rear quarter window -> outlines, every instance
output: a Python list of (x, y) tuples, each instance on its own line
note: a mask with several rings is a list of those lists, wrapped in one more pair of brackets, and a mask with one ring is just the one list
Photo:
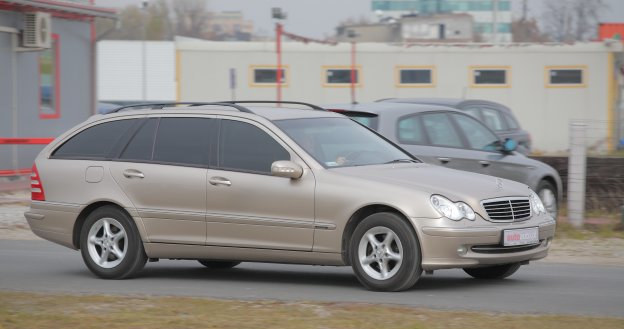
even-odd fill
[(113, 148), (136, 121), (136, 119), (127, 119), (102, 123), (88, 128), (75, 135), (65, 142), (53, 152), (51, 158), (76, 158), (99, 159), (107, 158), (110, 154)]

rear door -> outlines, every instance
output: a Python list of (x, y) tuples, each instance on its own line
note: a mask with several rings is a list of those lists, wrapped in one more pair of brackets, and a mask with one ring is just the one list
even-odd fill
[(207, 244), (225, 246), (308, 251), (312, 249), (314, 228), (314, 200), (315, 180), (311, 171), (306, 168), (300, 180), (271, 176), (271, 163), (281, 160), (291, 160), (307, 166), (292, 153), (285, 143), (264, 126), (250, 120), (222, 118), (220, 122), (217, 156), (209, 171), (207, 187)]
[(111, 163), (111, 173), (119, 185), (134, 204), (144, 224), (150, 242), (193, 244), (204, 244), (206, 235), (205, 213), (206, 209), (206, 182), (211, 140), (215, 138), (215, 119), (208, 117), (173, 116), (147, 118), (127, 145), (120, 153), (117, 160)]

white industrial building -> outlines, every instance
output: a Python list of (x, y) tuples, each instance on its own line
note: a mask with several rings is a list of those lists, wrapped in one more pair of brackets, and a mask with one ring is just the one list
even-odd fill
[[(427, 44), (395, 45), (376, 43), (357, 43), (355, 94), (358, 102), (368, 102), (391, 97), (441, 97), (482, 99), (495, 101), (510, 106), (523, 127), (531, 133), (535, 151), (547, 154), (566, 152), (569, 148), (569, 123), (574, 120), (584, 120), (590, 124), (589, 145), (600, 151), (613, 150), (624, 136), (621, 96), (622, 92), (622, 74), (620, 69), (624, 63), (623, 47), (621, 43), (611, 41), (573, 44)], [(165, 100), (164, 95), (174, 95), (178, 101), (205, 101), (237, 99), (276, 100), (276, 63), (275, 42), (221, 42), (182, 40), (171, 44), (175, 51), (173, 58), (147, 70), (170, 72), (166, 74), (153, 74), (154, 78), (173, 75), (177, 83), (171, 84), (149, 100)], [(342, 43), (335, 46), (286, 42), (283, 46), (283, 70), (282, 99), (304, 101), (320, 104), (351, 102), (350, 79), (351, 57), (349, 44)], [(108, 78), (108, 85), (118, 89), (120, 95), (138, 86), (130, 86), (138, 79), (129, 73), (138, 74), (136, 69), (100, 68), (100, 101), (113, 89), (106, 92), (106, 71), (117, 72), (118, 78)], [(108, 64), (129, 65), (127, 60)], [(109, 93), (108, 100), (116, 96)], [(100, 50), (99, 59), (105, 55)], [(101, 42), (99, 49), (105, 49)]]

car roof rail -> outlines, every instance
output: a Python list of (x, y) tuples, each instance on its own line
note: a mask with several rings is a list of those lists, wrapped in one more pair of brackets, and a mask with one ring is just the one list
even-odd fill
[(207, 105), (224, 106), (231, 107), (245, 113), (254, 113), (246, 107), (242, 106), (229, 102), (171, 102), (169, 103), (147, 103), (137, 104), (122, 106), (111, 111), (107, 114), (116, 113), (123, 110), (134, 108), (141, 108), (146, 107), (150, 109), (162, 109), (165, 107), (170, 107), (180, 105), (189, 105), (186, 107), (201, 106)]
[(317, 105), (312, 104), (303, 102), (291, 101), (278, 101), (258, 100), (260, 101), (252, 100), (245, 100), (241, 101), (223, 101), (219, 103), (240, 104), (284, 104), (303, 105), (309, 107), (314, 110), (323, 111), (327, 111), (326, 109), (321, 107)]

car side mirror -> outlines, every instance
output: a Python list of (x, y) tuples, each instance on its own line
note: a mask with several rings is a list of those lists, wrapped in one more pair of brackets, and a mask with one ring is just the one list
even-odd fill
[(303, 174), (303, 167), (291, 161), (276, 161), (272, 163), (271, 169), (271, 173), (273, 176), (289, 178), (294, 179), (299, 179)]
[(510, 138), (506, 138), (503, 143), (502, 148), (503, 151), (507, 153), (510, 153), (516, 150), (517, 146), (518, 146), (516, 141), (515, 140)]

